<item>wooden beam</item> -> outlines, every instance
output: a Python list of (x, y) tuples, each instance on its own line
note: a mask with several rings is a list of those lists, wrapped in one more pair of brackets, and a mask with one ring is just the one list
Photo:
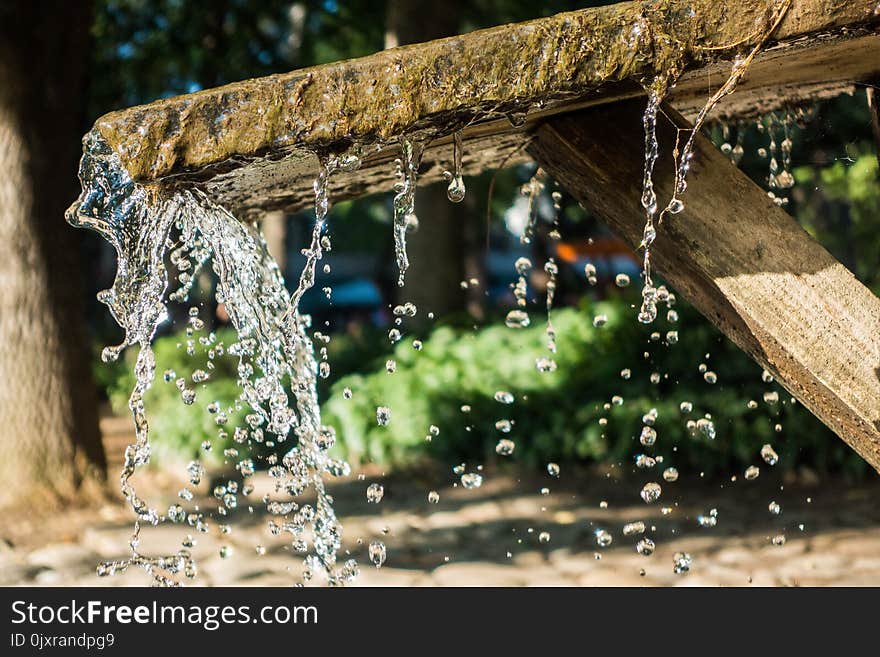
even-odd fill
[[(652, 258), (658, 272), (736, 344), (777, 377), (783, 386), (863, 457), (880, 471), (880, 301), (708, 141), (699, 135), (684, 200), (684, 212), (668, 217), (659, 227)], [(550, 174), (634, 247), (641, 241), (645, 215), (640, 205), (644, 142), (640, 119), (644, 102), (634, 102), (552, 118), (537, 129), (528, 150)], [(677, 128), (687, 128), (689, 123), (668, 106), (657, 124), (661, 150), (654, 182), (661, 208), (671, 196), (673, 177), (672, 151)]]
[[(131, 177), (143, 183), (193, 181), (241, 219), (277, 209), (294, 210), (313, 203), (312, 183), (318, 171), (317, 151), (344, 149), (354, 143), (364, 146), (361, 169), (331, 176), (331, 197), (338, 200), (391, 188), (399, 135), (419, 132), (431, 140), (423, 159), (424, 181), (437, 180), (451, 161), (451, 132), (462, 129), (465, 138), (464, 165), (468, 173), (494, 168), (523, 145), (534, 124), (547, 116), (640, 95), (638, 82), (680, 64), (686, 68), (671, 99), (688, 116), (729, 75), (732, 57), (758, 38), (778, 0), (645, 0), (583, 10), (377, 53), (367, 57), (236, 83), (101, 116), (93, 128), (118, 156)], [(739, 90), (720, 105), (717, 116), (743, 116), (835, 93), (880, 74), (880, 17), (875, 13), (877, 0), (792, 0), (791, 7)]]

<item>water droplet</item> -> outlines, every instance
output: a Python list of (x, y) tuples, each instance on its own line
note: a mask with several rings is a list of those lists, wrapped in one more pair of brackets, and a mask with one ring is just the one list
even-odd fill
[(380, 426), (386, 426), (390, 423), (391, 417), (391, 409), (385, 406), (381, 406), (376, 408), (376, 414), (377, 424)]
[(677, 481), (679, 477), (679, 474), (676, 468), (672, 467), (667, 467), (663, 472), (662, 476), (665, 481), (671, 483)]
[(529, 315), (525, 311), (514, 309), (507, 314), (505, 321), (506, 326), (510, 328), (524, 328), (529, 326), (530, 322)]
[(662, 491), (661, 486), (654, 482), (649, 482), (644, 485), (640, 493), (641, 497), (645, 503), (654, 503), (660, 498)]
[(613, 541), (613, 537), (610, 533), (603, 529), (598, 529), (595, 533), (596, 540), (597, 544), (600, 548), (604, 548), (610, 546)]
[(621, 273), (616, 275), (615, 280), (616, 285), (621, 288), (626, 287), (630, 285), (630, 278), (627, 274)]
[(466, 473), (462, 474), (460, 480), (463, 487), (467, 489), (472, 489), (479, 488), (482, 484), (483, 478), (480, 474), (476, 473)]
[(775, 465), (778, 461), (778, 455), (770, 444), (764, 444), (762, 447), (760, 452), (761, 456), (766, 463), (771, 466)]
[(384, 543), (378, 540), (372, 540), (368, 549), (370, 561), (374, 564), (376, 568), (381, 568), (386, 560), (386, 547)]
[(683, 574), (688, 573), (692, 565), (692, 558), (690, 554), (685, 552), (676, 552), (673, 557), (673, 572), (676, 574)]
[(440, 496), (437, 491), (432, 490), (428, 494), (427, 498), (429, 503), (434, 504), (438, 504), (440, 500)]
[(378, 483), (370, 484), (366, 490), (366, 497), (368, 502), (371, 503), (378, 504), (382, 499), (384, 495), (384, 487)]
[(644, 533), (646, 527), (644, 522), (640, 521), (636, 521), (631, 523), (625, 524), (622, 531), (625, 536), (635, 535)]
[(512, 404), (514, 401), (514, 396), (510, 392), (504, 391), (497, 391), (494, 396), (495, 401), (504, 404)]
[(769, 512), (774, 515), (779, 515), (781, 512), (781, 505), (775, 501), (771, 501), (768, 506)]
[(549, 476), (554, 477), (560, 477), (560, 466), (553, 462), (549, 462), (546, 467)]
[(500, 431), (503, 433), (510, 433), (512, 426), (512, 422), (506, 419), (503, 419), (496, 421), (495, 426), (496, 430)]
[(655, 543), (652, 539), (646, 537), (639, 540), (636, 545), (636, 550), (640, 555), (647, 556), (651, 556), (654, 552), (656, 548)]
[(697, 516), (697, 522), (701, 527), (706, 528), (711, 528), (717, 525), (717, 509), (712, 509), (709, 513), (704, 515), (702, 514)]
[(512, 440), (506, 439), (502, 439), (498, 441), (495, 449), (496, 453), (503, 456), (508, 456), (512, 455), (515, 449), (515, 444)]
[(649, 426), (644, 426), (639, 439), (641, 444), (645, 446), (651, 446), (656, 443), (657, 435), (656, 430)]
[(551, 536), (549, 532), (545, 531), (544, 531), (539, 534), (539, 542), (543, 544), (549, 543)]

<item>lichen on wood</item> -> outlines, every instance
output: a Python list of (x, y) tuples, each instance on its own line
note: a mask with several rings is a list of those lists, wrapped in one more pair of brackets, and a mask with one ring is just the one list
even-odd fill
[[(303, 201), (299, 191), (284, 194), (283, 185), (316, 168), (314, 153), (328, 149), (340, 151), (353, 144), (385, 144), (402, 134), (423, 131), (436, 138), (464, 127), (467, 141), (485, 124), (497, 127), (482, 135), (486, 142), (529, 129), (513, 130), (504, 116), (528, 117), (570, 109), (579, 103), (604, 101), (639, 92), (639, 83), (675, 69), (693, 70), (730, 57), (759, 38), (776, 4), (775, 0), (652, 0), (588, 9), (382, 52), (366, 57), (238, 83), (107, 114), (93, 128), (116, 153), (133, 179), (143, 182), (180, 177), (204, 182), (216, 178), (212, 187), (222, 196), (225, 187), (238, 188), (230, 203), (244, 205), (245, 214), (256, 207), (295, 207)], [(878, 36), (875, 0), (795, 0), (773, 36), (775, 41), (830, 34), (843, 38)], [(682, 78), (675, 96), (687, 97), (688, 89), (706, 95), (707, 80)], [(375, 187), (361, 180), (386, 180), (385, 175), (364, 171), (349, 177), (353, 188), (368, 191)], [(244, 202), (245, 191), (262, 184), (268, 200)], [(384, 161), (389, 157), (373, 151), (364, 161)], [(869, 68), (880, 68), (876, 50)], [(432, 158), (426, 153), (428, 169)]]

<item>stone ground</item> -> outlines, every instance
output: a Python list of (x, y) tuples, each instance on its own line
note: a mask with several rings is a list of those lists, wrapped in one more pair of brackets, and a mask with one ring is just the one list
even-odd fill
[[(360, 586), (749, 586), (880, 586), (880, 477), (855, 486), (838, 479), (823, 481), (813, 475), (786, 479), (767, 466), (756, 481), (681, 481), (665, 485), (658, 503), (646, 506), (637, 495), (644, 481), (614, 479), (607, 473), (563, 468), (560, 479), (514, 471), (487, 473), (482, 488), (467, 491), (453, 485), (448, 468), (382, 477), (380, 473), (335, 483), (331, 488), (344, 529), (345, 547), (361, 564)], [(95, 576), (96, 561), (124, 557), (130, 530), (130, 516), (119, 499), (98, 507), (70, 509), (40, 518), (23, 509), (0, 519), (0, 585), (142, 585), (150, 582), (142, 571), (131, 571), (109, 579)], [(253, 514), (241, 507), (230, 521), (232, 533), (220, 537), (214, 520), (211, 534), (198, 536), (194, 551), (200, 570), (196, 585), (290, 585), (298, 580), (301, 559), (269, 536), (259, 500), (268, 478), (257, 474)], [(170, 503), (183, 482), (166, 472), (139, 474), (138, 486), (150, 502)], [(143, 551), (176, 551), (185, 532), (183, 526), (166, 524), (144, 531)], [(658, 549), (647, 558), (633, 550), (638, 536), (624, 537), (623, 524), (643, 519)], [(369, 565), (365, 546), (378, 537), (388, 545), (388, 560), (380, 570)], [(673, 553), (688, 552), (694, 560), (687, 575), (673, 574)], [(375, 480), (385, 484), (385, 498), (377, 505), (366, 502), (365, 488)], [(701, 528), (695, 517), (717, 508), (717, 526)], [(604, 529), (614, 536), (610, 547), (597, 546), (595, 530)], [(428, 504), (427, 492), (439, 490), (440, 504)], [(777, 517), (767, 510), (771, 500), (783, 506)], [(232, 557), (220, 559), (220, 545), (232, 547)], [(772, 545), (772, 537), (785, 535), (785, 545)], [(551, 534), (548, 543), (539, 541), (541, 531)], [(257, 544), (267, 547), (264, 556), (256, 553)], [(212, 504), (202, 496), (203, 510)]]

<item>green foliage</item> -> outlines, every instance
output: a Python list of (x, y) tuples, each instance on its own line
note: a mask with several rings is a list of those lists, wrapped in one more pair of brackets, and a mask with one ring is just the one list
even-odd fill
[[(418, 353), (407, 340), (395, 348), (396, 372), (389, 375), (383, 367), (372, 373), (346, 376), (333, 385), (330, 398), (324, 405), (324, 421), (337, 427), (341, 450), (348, 459), (407, 464), (428, 454), (450, 464), (465, 459), (482, 461), (495, 459), (494, 446), (501, 437), (516, 441), (515, 460), (531, 464), (559, 461), (599, 460), (628, 466), (640, 451), (663, 455), (667, 464), (708, 472), (727, 472), (758, 461), (761, 445), (771, 442), (782, 457), (781, 468), (805, 461), (818, 468), (840, 468), (857, 474), (862, 471), (862, 461), (782, 390), (761, 380), (759, 368), (690, 309), (681, 308), (681, 344), (668, 347), (650, 340), (647, 330), (637, 324), (630, 303), (620, 298), (556, 312), (553, 321), (558, 333), (557, 371), (537, 373), (534, 360), (548, 354), (543, 326), (514, 331), (499, 323), (473, 332), (444, 327), (436, 329)], [(646, 451), (638, 442), (643, 415), (653, 407), (658, 410), (656, 449)], [(710, 413), (718, 434), (714, 440), (685, 428), (687, 419), (698, 419)], [(706, 352), (712, 355), (705, 362), (717, 368), (718, 384), (708, 385), (698, 368)], [(393, 416), (387, 427), (376, 424), (376, 406), (390, 406)], [(508, 407), (492, 398), (501, 389), (513, 393), (517, 401)], [(499, 418), (513, 421), (513, 430), (507, 435), (494, 428)], [(780, 391), (780, 402), (770, 406), (763, 401), (764, 391)], [(607, 314), (609, 323), (599, 329), (592, 326), (595, 314)], [(680, 401), (693, 402), (693, 413), (681, 413)], [(430, 424), (440, 428), (439, 435), (427, 443)], [(604, 409), (616, 394), (624, 398), (623, 404)], [(659, 385), (649, 381), (653, 371), (664, 375)], [(631, 379), (622, 380), (621, 370), (631, 369)], [(341, 393), (346, 386), (354, 392), (350, 400)], [(758, 408), (748, 409), (747, 400), (758, 400)]]
[(807, 166), (796, 169), (795, 174), (804, 198), (800, 204), (798, 217), (807, 230), (853, 271), (856, 276), (876, 293), (880, 293), (880, 273), (877, 256), (880, 251), (880, 235), (876, 229), (877, 218), (880, 214), (880, 176), (876, 154), (867, 148), (863, 148), (853, 156), (822, 168)]

